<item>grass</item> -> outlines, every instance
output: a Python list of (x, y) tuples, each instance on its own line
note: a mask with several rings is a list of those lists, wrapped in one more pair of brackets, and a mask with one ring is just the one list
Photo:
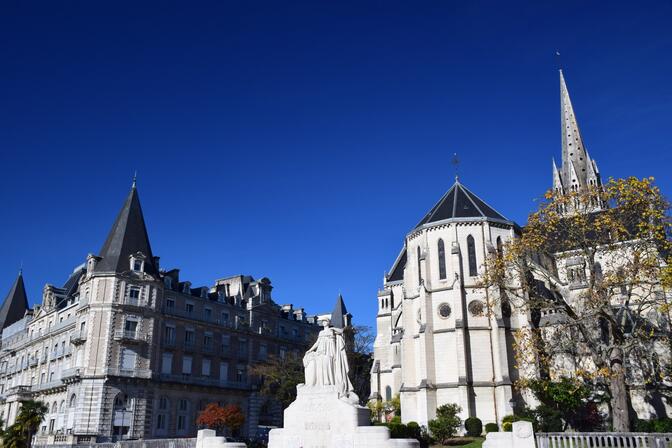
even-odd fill
[[(451, 445), (457, 448), (481, 448), (483, 442), (484, 442), (485, 438), (481, 437), (477, 437), (479, 438), (476, 438), (471, 442), (467, 444), (463, 445)], [(430, 448), (443, 448), (446, 446), (452, 446), (450, 445), (442, 445), (436, 444), (438, 445), (432, 445), (432, 447)]]

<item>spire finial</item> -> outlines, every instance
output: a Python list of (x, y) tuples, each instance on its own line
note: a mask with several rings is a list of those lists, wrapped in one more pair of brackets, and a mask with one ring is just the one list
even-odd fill
[(22, 274), (23, 270), (23, 260), (20, 261), (19, 276), (23, 275)]
[(137, 170), (135, 170), (132, 183), (132, 189), (134, 189), (136, 188), (137, 178)]
[(460, 161), (457, 153), (454, 153), (452, 158), (451, 160), (451, 164), (453, 165), (455, 173), (455, 182), (459, 182), (458, 168), (459, 168)]

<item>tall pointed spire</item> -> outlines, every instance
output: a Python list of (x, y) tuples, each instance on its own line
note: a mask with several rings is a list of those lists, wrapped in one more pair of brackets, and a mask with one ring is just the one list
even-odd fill
[(589, 156), (579, 129), (578, 122), (576, 117), (562, 69), (559, 70), (560, 84), (562, 152), (562, 164), (557, 173), (554, 167), (553, 180), (554, 188), (557, 192), (556, 179), (559, 175), (562, 188), (565, 192), (591, 185), (598, 186), (602, 184), (596, 166)]
[(144, 272), (155, 275), (158, 273), (152, 252), (140, 203), (138, 192), (134, 182), (130, 192), (111, 229), (99, 255), (102, 259), (96, 264), (95, 271), (100, 272), (124, 272), (130, 270), (130, 256), (139, 252), (145, 257)]
[(0, 308), (0, 331), (15, 322), (23, 318), (28, 308), (28, 301), (21, 268), (21, 270)]
[(350, 325), (350, 316), (344, 303), (342, 295), (339, 293), (334, 309), (332, 312), (330, 321), (332, 326), (336, 328), (344, 328)]

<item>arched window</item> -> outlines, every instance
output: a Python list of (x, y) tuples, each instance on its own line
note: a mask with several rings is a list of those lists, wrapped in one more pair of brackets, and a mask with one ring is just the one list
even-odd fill
[(65, 411), (65, 400), (62, 400), (60, 404), (59, 412), (61, 412), (61, 413)]
[(72, 394), (70, 398), (69, 405), (69, 407), (75, 407), (76, 403), (76, 395), (74, 394)]
[(422, 284), (422, 280), (421, 263), (421, 250), (419, 246), (418, 245), (417, 252), (417, 264), (418, 274), (419, 284)]
[(390, 386), (386, 386), (385, 391), (385, 399), (386, 401), (390, 401), (392, 398), (392, 391)]
[(445, 246), (443, 240), (439, 238), (438, 245), (438, 250), (439, 272), (439, 279), (446, 279), (446, 269), (445, 250)]
[(500, 236), (498, 236), (496, 240), (496, 247), (498, 256), (501, 257), (503, 254), (503, 246), (502, 241)]
[(473, 236), (469, 235), (467, 238), (467, 249), (469, 272), (469, 276), (474, 277), (478, 275), (477, 263), (476, 258), (475, 242)]
[(52, 405), (51, 410), (52, 413), (56, 413), (58, 409), (57, 407), (57, 403), (55, 400)]

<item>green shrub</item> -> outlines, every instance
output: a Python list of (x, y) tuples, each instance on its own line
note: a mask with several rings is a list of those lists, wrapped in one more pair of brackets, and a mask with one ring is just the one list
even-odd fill
[(663, 419), (649, 420), (642, 420), (638, 419), (633, 422), (633, 429), (635, 432), (658, 433), (665, 433), (672, 432), (672, 419), (668, 418), (661, 418)]
[(513, 415), (507, 415), (502, 418), (502, 423), (512, 423), (515, 421), (516, 421), (517, 417)]
[(462, 410), (460, 406), (456, 404), (446, 404), (437, 408), (437, 418), (428, 422), (429, 429), (433, 437), (442, 444), (448, 439), (454, 436), (461, 425), (461, 420), (458, 414)]
[(499, 430), (499, 428), (497, 424), (495, 423), (487, 423), (485, 426), (485, 431), (486, 433), (493, 432), (498, 432)]
[(473, 437), (477, 437), (481, 435), (483, 429), (481, 420), (476, 417), (470, 417), (465, 420), (464, 424), (466, 431), (467, 436)]
[(401, 417), (396, 415), (390, 419), (389, 423), (392, 424), (401, 424)]
[(512, 432), (512, 422), (508, 421), (502, 423), (502, 430), (505, 432)]
[(408, 437), (410, 438), (414, 438), (418, 440), (420, 439), (421, 435), (421, 430), (420, 425), (416, 422), (412, 421), (408, 423), (407, 422)]

